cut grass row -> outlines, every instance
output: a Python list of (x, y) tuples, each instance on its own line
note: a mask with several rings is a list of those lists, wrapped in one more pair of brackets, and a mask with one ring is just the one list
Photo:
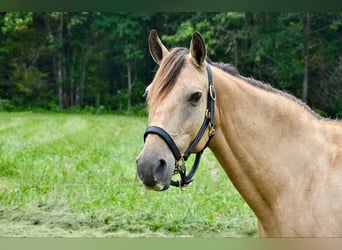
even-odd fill
[(56, 114), (14, 113), (0, 113), (0, 225), (1, 223), (0, 236), (145, 236), (254, 236), (256, 232), (256, 222), (250, 210), (230, 182), (210, 151), (206, 151), (194, 181), (185, 192), (175, 188), (171, 188), (165, 192), (154, 192), (145, 190), (136, 176), (135, 159), (143, 145), (142, 135), (146, 125), (146, 118), (116, 115)]

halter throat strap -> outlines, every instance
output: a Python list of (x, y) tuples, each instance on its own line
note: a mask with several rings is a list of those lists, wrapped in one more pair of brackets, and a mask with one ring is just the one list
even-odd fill
[[(206, 68), (208, 76), (208, 96), (207, 107), (204, 120), (200, 129), (195, 138), (183, 155), (179, 150), (176, 144), (172, 138), (167, 131), (160, 127), (156, 126), (150, 126), (145, 130), (144, 137), (144, 143), (148, 134), (155, 134), (162, 138), (168, 146), (176, 160), (175, 165), (175, 173), (180, 173), (181, 180), (177, 181), (171, 180), (171, 185), (178, 187), (183, 187), (187, 185), (193, 181), (192, 178), (196, 171), (198, 167), (203, 151), (205, 150), (213, 136), (215, 135), (214, 122), (215, 102), (216, 98), (216, 94), (215, 89), (212, 82), (212, 75), (211, 70), (209, 65), (207, 63)], [(202, 138), (208, 127), (209, 129), (209, 138), (205, 146), (200, 152), (196, 153), (196, 157), (193, 165), (188, 175), (186, 174), (186, 170), (185, 163), (198, 144)]]

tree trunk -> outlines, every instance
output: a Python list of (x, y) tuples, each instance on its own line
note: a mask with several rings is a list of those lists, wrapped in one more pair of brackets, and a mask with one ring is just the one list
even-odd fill
[(78, 85), (75, 90), (75, 106), (79, 107), (80, 105), (80, 89)]
[(64, 108), (63, 103), (63, 90), (62, 81), (63, 83), (62, 76), (62, 68), (61, 63), (62, 65), (62, 60), (61, 55), (59, 55), (58, 60), (57, 78), (58, 98), (58, 100), (59, 108), (62, 109)]
[(63, 16), (63, 12), (61, 12), (60, 15), (60, 19), (59, 36), (58, 40), (59, 50), (58, 56), (57, 71), (57, 80), (58, 96), (58, 100), (59, 108), (62, 109), (64, 108), (63, 101), (63, 27), (64, 23)]
[(83, 101), (84, 97), (85, 82), (86, 76), (86, 72), (87, 62), (86, 51), (84, 54), (82, 65), (82, 72), (80, 81), (79, 96), (79, 105), (81, 105)]
[(71, 107), (75, 105), (75, 98), (74, 81), (74, 67), (76, 55), (76, 51), (74, 49), (73, 52), (70, 71), (70, 105)]
[[(61, 54), (60, 49), (57, 51), (53, 50), (53, 53), (51, 53), (52, 57), (52, 66), (56, 84), (57, 90), (58, 101), (58, 105), (60, 109), (63, 109), (63, 98), (62, 79), (60, 63), (60, 58)], [(52, 38), (53, 42), (54, 41), (58, 40), (57, 37), (54, 37), (50, 23), (49, 17), (50, 13), (46, 13), (45, 18), (46, 30), (47, 28), (48, 37)], [(60, 22), (60, 30), (62, 26), (63, 28), (63, 17), (61, 17)], [(60, 33), (58, 44), (62, 41), (62, 33)], [(57, 44), (53, 44), (54, 47)], [(62, 32), (62, 30), (59, 31)]]
[(129, 112), (131, 109), (131, 100), (132, 86), (133, 86), (131, 78), (131, 66), (128, 62), (127, 64), (127, 68), (128, 84), (128, 90), (127, 111)]
[(307, 13), (304, 13), (303, 21), (304, 39), (304, 74), (302, 90), (302, 98), (303, 102), (307, 103), (308, 92), (309, 82), (308, 84), (309, 76), (309, 68), (308, 70), (309, 64), (309, 37), (310, 23), (310, 19), (309, 12), (305, 12)]
[(234, 52), (233, 50), (234, 56), (234, 65), (237, 69), (238, 67), (238, 54), (237, 39), (237, 31), (234, 31), (233, 38), (233, 48)]
[(99, 89), (97, 92), (96, 90), (96, 101), (95, 106), (96, 104), (96, 109), (98, 110), (101, 104), (101, 93)]

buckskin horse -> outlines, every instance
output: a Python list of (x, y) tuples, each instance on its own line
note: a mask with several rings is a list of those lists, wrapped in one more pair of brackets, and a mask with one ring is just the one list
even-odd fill
[[(211, 62), (207, 57), (206, 45), (202, 36), (197, 32), (193, 34), (189, 49), (177, 47), (169, 51), (163, 44), (156, 31), (152, 30), (149, 37), (149, 49), (152, 57), (159, 67), (151, 84), (147, 87), (148, 125), (144, 135), (145, 144), (137, 159), (137, 173), (146, 188), (159, 191), (166, 190), (170, 185), (184, 186), (190, 183), (204, 149), (208, 146), (220, 163), (233, 184), (258, 218), (259, 235), (265, 237), (323, 237), (342, 236), (342, 125), (340, 121), (321, 118), (306, 105), (294, 97), (252, 78), (243, 77), (231, 65)], [(185, 162), (191, 153), (196, 153), (195, 164), (187, 176)], [(174, 173), (178, 173), (182, 176), (180, 182), (171, 180)]]

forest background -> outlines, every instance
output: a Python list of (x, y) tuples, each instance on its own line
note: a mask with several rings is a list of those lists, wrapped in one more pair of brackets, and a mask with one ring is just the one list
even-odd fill
[(241, 74), (266, 82), (277, 88), (295, 95), (323, 116), (334, 118), (342, 118), (342, 13), (282, 12), (176, 12), (169, 13), (127, 12), (1, 12), (0, 17), (0, 111), (19, 111), (23, 110), (46, 111), (83, 111), (97, 113), (114, 112), (144, 113), (145, 100), (143, 96), (144, 90), (151, 81), (157, 66), (149, 55), (147, 39), (150, 29), (156, 29), (167, 47), (181, 46), (188, 47), (193, 31), (200, 31), (207, 42), (208, 54), (212, 61), (230, 63), (236, 66)]

